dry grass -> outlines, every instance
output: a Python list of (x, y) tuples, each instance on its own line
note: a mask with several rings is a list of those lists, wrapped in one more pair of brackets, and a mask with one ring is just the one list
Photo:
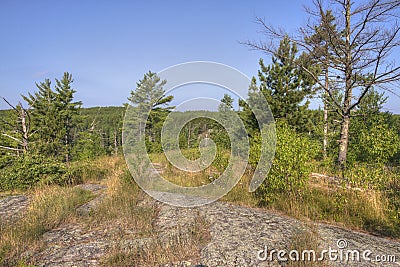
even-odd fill
[[(22, 254), (27, 251), (34, 251), (39, 249), (43, 246), (42, 235), (46, 232), (63, 224), (75, 222), (82, 219), (77, 214), (76, 209), (94, 197), (92, 193), (77, 187), (70, 187), (50, 186), (43, 185), (22, 193), (29, 195), (32, 201), (23, 217), (16, 222), (11, 224), (0, 223), (0, 262), (2, 266), (14, 266), (18, 264), (24, 267), (24, 262), (27, 260)], [(73, 163), (70, 167), (70, 171), (71, 181), (73, 184), (85, 182), (97, 182), (106, 177), (121, 162), (121, 158), (113, 157), (105, 157), (92, 161)]]
[(122, 267), (135, 266), (158, 266), (162, 264), (174, 262), (180, 262), (190, 260), (198, 261), (200, 257), (200, 251), (209, 240), (210, 238), (208, 227), (208, 223), (203, 219), (205, 218), (197, 217), (193, 225), (191, 225), (183, 232), (181, 232), (176, 235), (167, 243), (163, 242), (154, 232), (150, 240), (151, 241), (139, 246), (129, 249), (117, 247), (114, 250), (104, 261), (104, 266), (118, 266)]
[(202, 171), (198, 172), (186, 172), (175, 167), (168, 162), (164, 154), (151, 154), (150, 157), (151, 161), (155, 163), (161, 167), (162, 173), (163, 178), (175, 184), (180, 186), (191, 187), (195, 187), (202, 186), (208, 184), (219, 177), (220, 173), (213, 167), (209, 167)]
[(77, 188), (64, 188), (56, 186), (38, 188), (34, 191), (32, 203), (24, 216), (18, 222), (11, 224), (1, 225), (0, 234), (0, 260), (3, 266), (13, 266), (19, 261), (25, 261), (20, 255), (27, 250), (32, 250), (38, 248), (42, 245), (41, 240), (42, 235), (47, 231), (56, 227), (64, 223), (76, 220), (77, 216), (76, 212), (76, 208), (89, 200), (92, 196), (90, 192)]
[[(320, 240), (317, 232), (314, 225), (311, 225), (305, 230), (300, 231), (291, 237), (291, 241), (289, 245), (288, 251), (294, 250), (298, 252), (300, 260), (293, 261), (289, 259), (286, 266), (295, 267), (308, 267), (319, 266), (323, 267), (325, 266), (329, 266), (327, 259), (319, 261), (318, 258), (320, 258), (322, 251), (320, 247)], [(315, 260), (313, 257), (309, 261), (307, 257), (309, 255), (304, 255), (305, 260), (302, 259), (303, 255), (302, 254), (303, 251), (310, 251), (310, 250), (315, 252)]]
[(251, 171), (247, 170), (243, 176), (231, 191), (222, 198), (223, 201), (231, 202), (237, 204), (247, 206), (254, 207), (258, 206), (258, 201), (254, 193), (250, 192), (249, 193), (249, 188), (250, 182), (253, 177)]
[(105, 156), (93, 160), (89, 160), (76, 162), (72, 162), (69, 169), (70, 181), (72, 184), (91, 183), (96, 183), (103, 180), (108, 178), (115, 169), (119, 166), (124, 163), (120, 156)]
[[(81, 182), (101, 183), (107, 186), (105, 195), (98, 207), (86, 217), (79, 216), (75, 209), (93, 197), (92, 193), (76, 187), (43, 186), (30, 192), (33, 200), (24, 217), (14, 224), (0, 225), (0, 259), (3, 266), (27, 266), (23, 263), (30, 261), (27, 257), (21, 256), (25, 251), (39, 251), (43, 247), (42, 234), (63, 224), (79, 222), (89, 227), (118, 227), (121, 233), (130, 233), (129, 236), (116, 236), (117, 245), (114, 249), (103, 261), (104, 265), (111, 266), (152, 266), (160, 262), (168, 262), (197, 257), (201, 248), (208, 236), (208, 227), (204, 220), (200, 218), (185, 231), (185, 238), (178, 237), (172, 240), (168, 247), (164, 245), (159, 238), (153, 223), (157, 213), (157, 209), (153, 202), (134, 182), (128, 170), (122, 157), (104, 157), (91, 162), (75, 163), (75, 171), (70, 174), (76, 178), (74, 183)], [(138, 247), (134, 250), (123, 248), (125, 238), (132, 240), (151, 240), (144, 246)]]
[(93, 225), (113, 223), (117, 222), (121, 225), (130, 228), (136, 229), (139, 236), (147, 235), (151, 233), (152, 225), (152, 221), (156, 215), (156, 211), (154, 205), (139, 205), (143, 200), (148, 197), (136, 184), (133, 180), (124, 163), (121, 157), (115, 164), (115, 168), (107, 179), (102, 182), (107, 186), (106, 196), (91, 215), (89, 223)]
[[(157, 215), (157, 209), (153, 202), (136, 184), (129, 173), (122, 157), (104, 157), (91, 162), (76, 163), (75, 172), (70, 173), (76, 177), (74, 183), (81, 182), (101, 183), (107, 186), (105, 195), (98, 207), (87, 216), (77, 215), (76, 208), (94, 197), (91, 193), (77, 187), (41, 186), (29, 192), (33, 199), (24, 217), (14, 224), (0, 224), (0, 261), (2, 266), (24, 266), (30, 259), (24, 256), (24, 252), (31, 251), (37, 251), (43, 248), (44, 244), (42, 238), (44, 233), (63, 224), (79, 222), (88, 227), (118, 227), (121, 233), (131, 233), (127, 236), (116, 236), (117, 245), (114, 249), (103, 261), (104, 265), (111, 266), (152, 266), (162, 262), (169, 262), (187, 259), (194, 259), (199, 256), (199, 251), (209, 237), (207, 224), (202, 218), (198, 218), (194, 224), (185, 229), (185, 235), (178, 234), (176, 239), (172, 239), (169, 245), (165, 246), (158, 236), (157, 229), (154, 229), (154, 220)], [(132, 249), (122, 248), (126, 237), (130, 240), (150, 240), (146, 245)]]
[[(196, 218), (196, 223), (185, 229), (184, 239), (178, 234), (167, 247), (160, 240), (154, 225), (154, 219), (157, 215), (157, 209), (153, 202), (136, 184), (129, 173), (122, 157), (104, 157), (91, 162), (76, 164), (75, 171), (76, 182), (89, 182), (102, 183), (107, 186), (106, 195), (96, 210), (87, 217), (79, 217), (76, 213), (76, 208), (93, 197), (90, 192), (77, 188), (46, 186), (30, 191), (33, 201), (26, 214), (20, 221), (12, 225), (0, 225), (0, 259), (4, 266), (13, 266), (25, 260), (21, 255), (24, 251), (38, 249), (43, 245), (41, 239), (43, 233), (60, 225), (78, 220), (94, 227), (116, 224), (123, 229), (135, 229), (129, 238), (148, 240), (143, 245), (128, 249), (119, 245), (103, 260), (103, 264), (109, 266), (154, 266), (163, 262), (173, 262), (198, 258), (200, 249), (209, 241), (208, 225), (204, 218)], [(283, 193), (277, 200), (266, 208), (276, 210), (296, 218), (333, 223), (338, 223), (350, 228), (361, 229), (387, 236), (400, 237), (400, 228), (399, 223), (388, 208), (388, 200), (382, 192), (371, 190), (352, 190), (340, 188), (322, 180), (312, 180), (299, 198)], [(151, 156), (152, 161), (162, 164), (166, 167), (163, 174), (172, 182), (186, 186), (196, 186), (209, 183), (215, 168), (191, 175), (167, 165), (165, 157), (157, 154)], [(248, 192), (248, 186), (253, 174), (247, 170), (241, 180), (222, 200), (248, 206), (258, 206), (259, 202), (254, 194)], [(310, 249), (315, 242), (313, 232), (303, 232), (293, 238), (293, 247), (299, 248), (304, 247)]]
[[(171, 182), (178, 185), (188, 187), (196, 187), (208, 184), (218, 178), (222, 173), (215, 168), (217, 167), (211, 166), (200, 172), (186, 172), (175, 167), (168, 163), (164, 154), (151, 154), (150, 158), (152, 162), (160, 166), (162, 170), (162, 177)], [(254, 194), (248, 191), (251, 179), (252, 179), (252, 174), (250, 170), (247, 170), (243, 176), (233, 188), (221, 199), (225, 201), (247, 206), (257, 206), (257, 200)]]

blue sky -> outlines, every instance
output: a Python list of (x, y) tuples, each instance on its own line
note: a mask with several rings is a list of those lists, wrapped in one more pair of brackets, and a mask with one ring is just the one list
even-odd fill
[[(257, 75), (259, 57), (269, 58), (260, 52), (250, 50), (238, 42), (248, 40), (257, 40), (261, 38), (260, 28), (255, 22), (255, 16), (263, 17), (272, 24), (281, 26), (291, 31), (306, 21), (302, 5), (309, 5), (311, 1), (282, 0), (278, 1), (115, 1), (33, 1), (1, 0), (0, 5), (0, 32), (1, 36), (0, 49), (0, 94), (14, 103), (20, 100), (20, 94), (36, 91), (35, 82), (40, 82), (47, 78), (60, 78), (65, 70), (73, 74), (77, 100), (82, 100), (85, 107), (120, 105), (125, 102), (130, 92), (144, 73), (150, 70), (157, 72), (173, 65), (189, 61), (215, 61), (234, 67), (248, 76)], [(386, 108), (400, 114), (399, 98), (391, 96)], [(6, 108), (2, 102), (0, 108)]]

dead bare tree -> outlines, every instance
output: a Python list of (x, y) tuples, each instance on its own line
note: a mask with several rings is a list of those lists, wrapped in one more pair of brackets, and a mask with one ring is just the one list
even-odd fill
[[(398, 48), (400, 43), (399, 36), (400, 27), (398, 24), (400, 0), (371, 0), (361, 3), (356, 3), (350, 0), (333, 0), (327, 4), (322, 0), (315, 0), (313, 9), (305, 10), (311, 15), (306, 27), (300, 27), (298, 32), (288, 36), (300, 48), (317, 62), (329, 70), (328, 76), (335, 77), (342, 91), (343, 97), (342, 101), (338, 101), (328, 83), (306, 65), (299, 66), (312, 77), (319, 86), (323, 89), (341, 117), (341, 129), (337, 162), (343, 169), (346, 163), (349, 137), (349, 128), (351, 117), (356, 116), (354, 112), (369, 90), (375, 87), (394, 93), (393, 84), (400, 82), (400, 66), (395, 64), (395, 60), (389, 56)], [(271, 26), (263, 19), (257, 17), (257, 21), (261, 26), (268, 41), (248, 41), (244, 43), (252, 49), (260, 50), (270, 54), (275, 53), (277, 41), (289, 34), (282, 30)], [(330, 56), (328, 62), (325, 56), (321, 56), (317, 52), (322, 50), (320, 44), (306, 41), (314, 34), (322, 20), (326, 10), (332, 10), (337, 31), (328, 26), (324, 29), (327, 37), (326, 42)]]
[(3, 130), (1, 135), (16, 142), (18, 147), (13, 147), (5, 145), (0, 145), (0, 148), (17, 152), (17, 154), (20, 152), (26, 153), (29, 148), (28, 143), (29, 145), (30, 127), (30, 117), (28, 109), (25, 109), (20, 102), (15, 106), (10, 103), (5, 97), (1, 97), (4, 101), (11, 109), (16, 115), (16, 122), (11, 122), (2, 118), (1, 120), (3, 124), (5, 124), (10, 131)]

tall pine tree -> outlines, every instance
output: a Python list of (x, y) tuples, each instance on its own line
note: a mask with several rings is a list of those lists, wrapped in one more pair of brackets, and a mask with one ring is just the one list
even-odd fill
[[(331, 92), (331, 98), (336, 94), (335, 88), (332, 88), (332, 77), (330, 77), (331, 62), (337, 61), (337, 55), (331, 50), (335, 49), (329, 40), (335, 39), (335, 43), (343, 42), (340, 37), (342, 33), (339, 32), (335, 23), (335, 18), (330, 10), (325, 11), (320, 9), (319, 25), (314, 27), (314, 34), (305, 38), (305, 41), (314, 48), (307, 55), (314, 64), (319, 67), (320, 71), (319, 73), (324, 84), (325, 88), (319, 88), (321, 92), (321, 98), (323, 101), (323, 151), (324, 157), (327, 157), (327, 151), (329, 139), (329, 126), (328, 113), (330, 109), (336, 110), (331, 100), (327, 90)], [(333, 35), (335, 36), (334, 38), (330, 37)]]
[(307, 118), (305, 111), (308, 107), (309, 103), (305, 98), (312, 93), (313, 83), (306, 73), (301, 70), (295, 60), (305, 60), (296, 56), (298, 51), (296, 45), (290, 41), (286, 35), (281, 41), (278, 49), (272, 58), (272, 64), (266, 67), (260, 58), (260, 68), (258, 75), (260, 82), (260, 89), (266, 99), (275, 118), (285, 118), (289, 124), (298, 129), (302, 130), (306, 130)]
[(70, 161), (71, 150), (73, 141), (73, 132), (77, 125), (79, 118), (79, 111), (81, 106), (81, 102), (73, 102), (73, 95), (76, 91), (70, 87), (73, 81), (71, 73), (65, 72), (61, 80), (56, 80), (55, 91), (51, 87), (51, 81), (48, 79), (41, 83), (36, 85), (39, 91), (27, 96), (23, 96), (24, 100), (32, 107), (31, 115), (32, 119), (32, 131), (34, 132), (32, 139), (34, 146), (36, 152), (44, 156), (48, 156), (61, 159), (66, 162)]
[(55, 104), (57, 105), (59, 126), (60, 127), (59, 138), (63, 144), (63, 150), (62, 154), (64, 154), (66, 162), (69, 162), (71, 157), (71, 152), (75, 134), (75, 129), (81, 118), (79, 111), (82, 104), (82, 101), (74, 102), (73, 96), (76, 91), (70, 87), (73, 82), (72, 75), (67, 72), (65, 72), (61, 80), (56, 79), (56, 87), (55, 85), (56, 99)]
[(150, 71), (144, 75), (143, 79), (137, 82), (136, 90), (131, 91), (131, 95), (128, 99), (134, 107), (134, 111), (138, 113), (136, 117), (140, 120), (136, 123), (138, 126), (138, 135), (141, 136), (146, 132), (146, 145), (150, 152), (161, 151), (161, 131), (163, 123), (168, 114), (173, 107), (167, 105), (173, 100), (173, 96), (166, 96), (163, 87), (167, 83), (166, 79), (161, 81), (157, 74)]

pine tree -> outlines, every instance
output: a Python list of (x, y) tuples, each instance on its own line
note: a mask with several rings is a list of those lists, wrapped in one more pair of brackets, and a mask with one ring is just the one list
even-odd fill
[[(400, 1), (385, 0), (357, 1), (344, 0), (329, 2), (329, 9), (334, 11), (334, 22), (337, 26), (337, 31), (332, 31), (328, 28), (324, 29), (330, 49), (334, 56), (329, 59), (329, 66), (331, 73), (337, 76), (343, 98), (341, 102), (337, 101), (330, 88), (325, 85), (324, 81), (320, 79), (320, 75), (313, 72), (310, 66), (299, 65), (327, 94), (341, 117), (341, 130), (338, 144), (337, 163), (343, 171), (346, 166), (348, 146), (350, 138), (349, 131), (354, 112), (370, 90), (375, 87), (390, 91), (398, 86), (388, 87), (390, 85), (396, 85), (400, 80), (400, 67), (392, 60), (393, 52), (398, 48), (400, 39), (400, 27), (398, 23), (398, 11), (400, 7)], [(310, 23), (304, 27), (299, 28), (300, 36), (292, 36), (291, 40), (299, 45), (303, 50), (308, 52), (317, 50), (321, 48), (319, 43), (309, 42), (309, 37), (315, 34), (314, 27), (320, 24), (322, 18), (326, 13), (326, 1), (314, 1), (315, 9), (308, 12), (310, 16)], [(285, 37), (284, 31), (280, 31), (269, 25), (262, 19), (257, 20), (263, 28), (263, 33), (272, 39)], [(246, 42), (251, 48), (261, 50), (270, 54), (276, 54), (276, 49), (270, 39), (269, 42)], [(323, 64), (328, 61), (323, 57), (319, 57), (318, 61)]]
[(56, 79), (56, 84), (55, 88), (56, 94), (55, 104), (57, 107), (58, 112), (59, 132), (59, 138), (63, 144), (63, 153), (65, 156), (65, 161), (69, 163), (71, 156), (71, 151), (74, 139), (75, 132), (74, 131), (81, 118), (79, 114), (80, 108), (82, 104), (82, 101), (74, 102), (73, 96), (76, 91), (70, 87), (72, 82), (73, 82), (72, 75), (67, 72), (65, 72), (61, 80)]
[(233, 101), (234, 101), (232, 97), (228, 94), (224, 94), (223, 98), (221, 99), (221, 103), (218, 108), (218, 110), (223, 112), (224, 111), (228, 111), (233, 110)]
[(305, 98), (312, 93), (312, 87), (314, 83), (309, 79), (308, 75), (301, 70), (294, 61), (302, 59), (296, 57), (297, 52), (297, 48), (295, 44), (290, 42), (289, 38), (286, 35), (281, 41), (278, 49), (272, 58), (272, 65), (266, 66), (261, 58), (259, 63), (261, 68), (258, 73), (260, 84), (260, 89), (263, 93), (275, 118), (283, 118), (287, 120), (289, 124), (296, 128), (304, 130), (304, 126), (306, 122), (305, 110), (308, 108), (309, 102), (304, 102)]
[(35, 153), (48, 156), (59, 152), (59, 146), (56, 144), (58, 127), (56, 113), (56, 108), (54, 104), (56, 96), (51, 87), (51, 82), (49, 79), (45, 79), (45, 81), (40, 83), (35, 83), (38, 91), (33, 94), (28, 93), (28, 96), (22, 96), (25, 101), (32, 107), (31, 115), (32, 119), (32, 129), (34, 133), (32, 136)]
[[(326, 159), (327, 155), (327, 151), (329, 139), (329, 125), (328, 114), (332, 103), (326, 90), (332, 91), (331, 95), (334, 95), (334, 88), (332, 88), (332, 83), (330, 75), (330, 63), (335, 60), (335, 53), (332, 51), (333, 47), (330, 40), (334, 39), (337, 42), (341, 42), (340, 33), (337, 29), (337, 25), (335, 23), (335, 18), (333, 15), (331, 10), (324, 11), (320, 9), (319, 25), (314, 28), (315, 34), (305, 38), (305, 41), (314, 48), (307, 55), (313, 63), (320, 68), (320, 74), (326, 89), (320, 88), (321, 94), (321, 98), (323, 102), (323, 154)], [(329, 37), (335, 34), (335, 38)], [(334, 106), (332, 110), (337, 110)]]
[(29, 93), (28, 96), (23, 96), (23, 98), (32, 108), (31, 112), (32, 122), (32, 129), (34, 133), (32, 137), (34, 144), (35, 152), (44, 156), (49, 156), (59, 158), (67, 162), (70, 160), (71, 148), (73, 141), (73, 132), (77, 124), (81, 102), (73, 102), (73, 95), (76, 91), (71, 88), (71, 83), (73, 82), (72, 75), (66, 72), (61, 81), (56, 79), (55, 91), (51, 87), (51, 81), (48, 79), (41, 83), (36, 85), (39, 90), (33, 94)]
[(174, 107), (168, 105), (173, 100), (173, 96), (165, 96), (165, 91), (163, 88), (167, 81), (165, 80), (161, 81), (157, 74), (150, 71), (144, 75), (143, 79), (137, 82), (136, 90), (131, 91), (131, 95), (128, 99), (133, 105), (138, 119), (137, 126), (138, 136), (141, 138), (146, 131), (146, 143), (149, 150), (153, 152), (161, 150), (161, 129), (164, 121), (168, 114)]

